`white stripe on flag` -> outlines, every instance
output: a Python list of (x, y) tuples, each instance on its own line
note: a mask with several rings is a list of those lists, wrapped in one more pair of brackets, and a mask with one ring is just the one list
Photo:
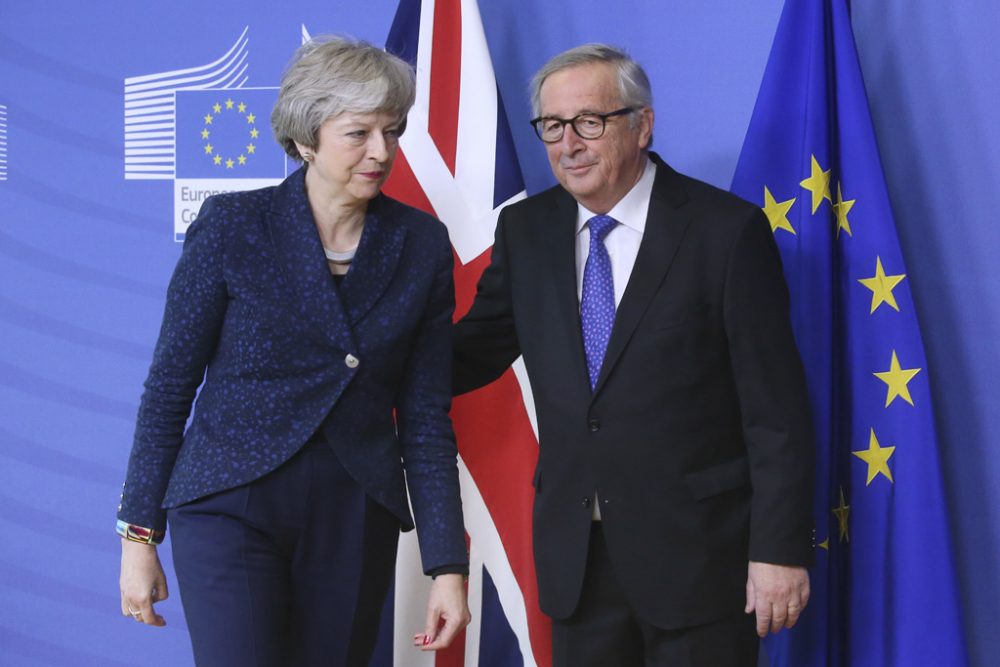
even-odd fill
[[(495, 180), (497, 128), (497, 86), (476, 0), (462, 0), (462, 34), (460, 92), (457, 135), (456, 178), (460, 189), (472, 204), (474, 219), (480, 220), (493, 210)], [(491, 239), (493, 227), (488, 230)]]
[[(431, 74), (430, 65), (431, 59), (435, 0), (422, 0), (421, 5), (417, 56), (415, 72), (416, 84), (416, 93), (415, 106), (424, 109), (423, 124), (418, 127), (426, 133), (428, 129), (426, 110), (430, 108), (430, 82)], [(408, 122), (408, 129), (412, 124)]]
[(463, 264), (475, 258), (492, 245), (495, 220), (491, 209), (486, 219), (479, 219), (464, 193), (458, 186), (427, 130), (427, 111), (414, 105), (408, 116), (408, 129), (400, 139), (400, 146), (422, 189), (440, 220), (447, 225), (451, 241)]

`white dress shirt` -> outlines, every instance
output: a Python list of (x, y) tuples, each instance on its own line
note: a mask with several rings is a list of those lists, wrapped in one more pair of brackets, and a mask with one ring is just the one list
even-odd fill
[[(639, 180), (633, 187), (607, 214), (619, 223), (607, 235), (604, 242), (610, 257), (614, 287), (615, 304), (617, 309), (627, 285), (634, 265), (645, 227), (656, 169), (655, 164), (649, 159)], [(596, 214), (578, 203), (578, 209), (576, 227), (576, 249), (577, 291), (578, 301), (581, 297), (584, 269), (589, 253), (590, 231), (585, 222)]]
[[(614, 291), (615, 307), (619, 306), (633, 269), (644, 232), (656, 169), (655, 164), (649, 159), (639, 180), (632, 188), (607, 214), (619, 223), (606, 236), (604, 242), (610, 258)], [(586, 223), (595, 213), (578, 203), (576, 230), (576, 261), (578, 302), (582, 297), (583, 272), (589, 253), (590, 231)], [(599, 499), (595, 491), (592, 512), (593, 521), (601, 521)]]

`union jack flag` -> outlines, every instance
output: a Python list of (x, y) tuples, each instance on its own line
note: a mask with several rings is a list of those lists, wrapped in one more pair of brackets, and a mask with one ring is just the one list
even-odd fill
[[(471, 563), (468, 590), (473, 622), (451, 648), (436, 655), (418, 653), (411, 644), (412, 633), (423, 629), (429, 581), (419, 571), (419, 557), (413, 532), (402, 537), (390, 614), (386, 614), (380, 644), (372, 665), (419, 667), (497, 666), (548, 667), (551, 663), (551, 631), (548, 619), (540, 612), (531, 545), (532, 474), (538, 457), (537, 432), (533, 404), (523, 363), (519, 360), (504, 376), (490, 386), (455, 400), (452, 414), (459, 446), (459, 468)], [(385, 48), (416, 66), (417, 94), (386, 191), (389, 195), (435, 215), (447, 225), (455, 253), (456, 319), (469, 310), (478, 278), (488, 264), (498, 212), (506, 205), (525, 197), (524, 186), (475, 0), (401, 0)]]

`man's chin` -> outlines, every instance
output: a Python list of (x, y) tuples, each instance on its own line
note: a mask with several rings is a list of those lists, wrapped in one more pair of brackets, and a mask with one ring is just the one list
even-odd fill
[(591, 173), (580, 175), (576, 175), (566, 174), (562, 183), (563, 187), (573, 195), (576, 199), (585, 198), (592, 194), (599, 188), (600, 184), (599, 179), (594, 178)]

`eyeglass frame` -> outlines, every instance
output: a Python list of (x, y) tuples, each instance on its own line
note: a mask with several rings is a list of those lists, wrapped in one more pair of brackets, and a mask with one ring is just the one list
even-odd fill
[[(606, 130), (608, 118), (625, 115), (637, 111), (636, 107), (624, 107), (608, 113), (584, 112), (569, 119), (565, 119), (554, 116), (540, 116), (529, 121), (539, 139), (548, 145), (561, 141), (565, 134), (566, 125), (570, 125), (578, 137), (585, 140), (595, 140), (601, 138)], [(577, 121), (584, 117), (592, 117), (601, 119), (601, 131), (595, 136), (587, 137), (580, 133), (576, 125)], [(542, 132), (538, 125), (543, 121), (558, 121), (561, 130), (558, 138), (547, 140), (542, 137)]]

